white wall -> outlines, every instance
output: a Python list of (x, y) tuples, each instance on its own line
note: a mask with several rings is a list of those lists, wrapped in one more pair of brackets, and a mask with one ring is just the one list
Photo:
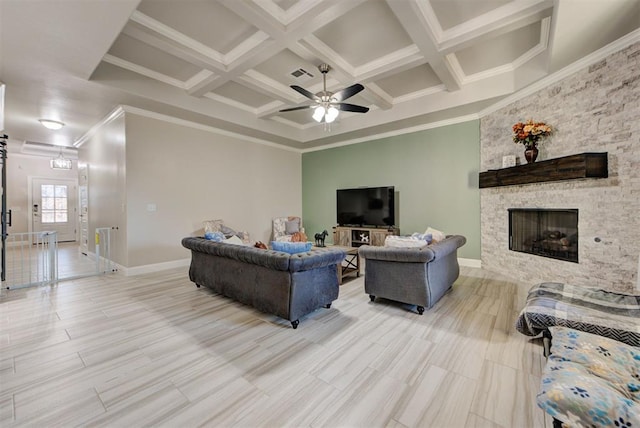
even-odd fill
[(125, 124), (124, 113), (100, 127), (78, 150), (78, 163), (88, 165), (89, 227), (89, 251), (95, 252), (95, 243), (93, 236), (97, 227), (117, 227), (111, 245), (112, 260), (123, 266), (127, 266), (126, 232), (127, 228), (126, 216), (125, 157)]
[[(181, 239), (187, 236), (202, 233), (202, 221), (222, 218), (230, 228), (249, 231), (252, 241), (267, 241), (271, 233), (272, 217), (287, 215), (302, 215), (301, 153), (281, 149), (134, 114), (126, 113), (126, 176), (128, 234), (127, 238), (128, 268), (190, 258), (189, 252), (181, 246)], [(150, 205), (155, 205), (156, 211), (149, 211)]]

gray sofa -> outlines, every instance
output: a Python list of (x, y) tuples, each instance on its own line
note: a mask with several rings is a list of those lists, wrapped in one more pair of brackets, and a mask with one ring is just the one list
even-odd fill
[(406, 248), (363, 246), (359, 248), (359, 255), (365, 259), (365, 292), (370, 295), (371, 302), (377, 297), (384, 298), (417, 306), (418, 312), (421, 316), (426, 308), (431, 308), (452, 286), (459, 275), (459, 265), (457, 259), (457, 249), (466, 243), (466, 238), (459, 235), (450, 235), (440, 242), (419, 248)]
[(218, 293), (253, 307), (264, 312), (273, 314), (290, 321), (295, 330), (301, 317), (321, 307), (329, 308), (332, 302), (338, 297), (339, 289), (337, 274), (337, 264), (342, 262), (345, 256), (343, 251), (336, 249), (321, 249), (291, 255), (283, 252), (215, 242), (196, 237), (187, 237), (182, 240), (182, 246), (191, 250), (192, 258), (189, 273), (190, 280), (199, 287), (203, 285)]

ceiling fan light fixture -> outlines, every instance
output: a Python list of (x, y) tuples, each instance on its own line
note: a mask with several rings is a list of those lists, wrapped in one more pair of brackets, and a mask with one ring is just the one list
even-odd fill
[(331, 123), (337, 118), (339, 114), (339, 110), (331, 105), (328, 110), (325, 117), (325, 122), (327, 123)]
[(39, 122), (45, 127), (51, 130), (58, 130), (65, 126), (66, 125), (62, 122), (54, 120), (46, 119), (39, 119)]
[(326, 113), (325, 107), (321, 106), (317, 106), (312, 116), (315, 121), (320, 122), (321, 122), (324, 116), (325, 116), (325, 111)]

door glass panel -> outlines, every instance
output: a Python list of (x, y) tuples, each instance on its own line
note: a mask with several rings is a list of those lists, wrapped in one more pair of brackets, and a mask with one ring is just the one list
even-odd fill
[(68, 190), (66, 185), (41, 185), (41, 193), (42, 215), (41, 219), (42, 223), (66, 223), (68, 220), (68, 213), (67, 209), (68, 205), (68, 200), (67, 198)]
[(41, 193), (42, 197), (53, 197), (54, 195), (54, 185), (42, 185), (41, 188)]
[(48, 197), (43, 197), (42, 200), (42, 209), (45, 210), (53, 210), (55, 206), (54, 202), (54, 198)]
[(65, 198), (55, 198), (55, 209), (58, 210), (67, 210), (67, 199)]

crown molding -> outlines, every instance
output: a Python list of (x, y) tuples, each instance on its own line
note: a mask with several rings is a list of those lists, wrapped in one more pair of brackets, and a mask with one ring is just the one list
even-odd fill
[(295, 148), (279, 144), (242, 134), (187, 120), (131, 106), (124, 105), (120, 107), (124, 112), (158, 120), (168, 123), (179, 125), (212, 133), (239, 139), (245, 141), (267, 146), (284, 150), (301, 153), (300, 149)]
[(91, 138), (95, 135), (98, 130), (124, 114), (123, 106), (119, 106), (115, 108), (115, 109), (99, 122), (94, 125), (93, 127), (77, 140), (73, 144), (74, 147), (79, 148)]
[(472, 114), (444, 120), (402, 129), (349, 140), (345, 140), (337, 143), (301, 150), (302, 153), (306, 153), (340, 147), (370, 141), (411, 133), (461, 123), (479, 119), (478, 114)]

